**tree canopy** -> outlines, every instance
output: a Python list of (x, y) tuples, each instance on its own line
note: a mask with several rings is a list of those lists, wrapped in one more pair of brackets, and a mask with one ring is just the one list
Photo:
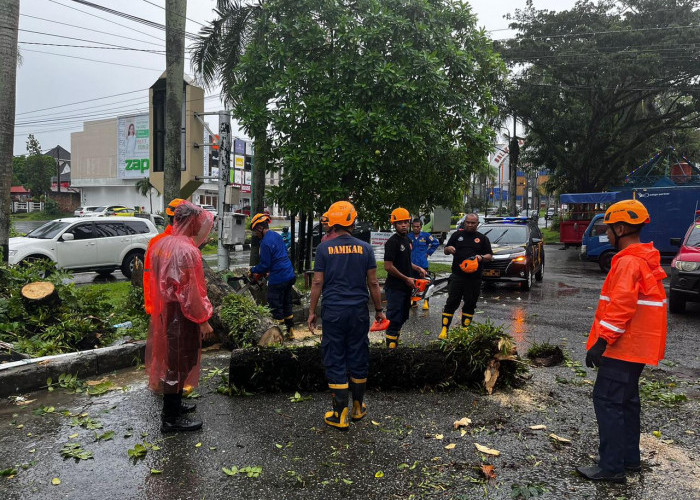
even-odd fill
[(33, 135), (29, 134), (27, 142), (26, 141), (28, 155), (24, 163), (23, 182), (25, 188), (31, 191), (32, 196), (39, 196), (47, 194), (50, 190), (51, 186), (51, 179), (56, 170), (56, 160), (50, 156), (42, 154), (40, 145)]
[[(700, 41), (700, 13), (695, 0), (628, 0), (624, 2), (605, 0), (596, 2), (581, 0), (571, 10), (556, 12), (535, 9), (530, 0), (526, 9), (517, 11), (510, 26), (519, 33), (503, 44), (502, 54), (514, 70), (513, 85), (508, 94), (508, 106), (528, 128), (524, 160), (548, 168), (552, 173), (549, 184), (552, 190), (581, 192), (601, 190), (619, 183), (625, 174), (651, 156), (663, 141), (677, 141), (687, 138), (694, 148), (694, 135), (688, 132), (700, 127), (700, 53), (697, 48)], [(682, 151), (684, 145), (676, 143), (676, 147)]]
[(271, 196), (291, 212), (321, 211), (337, 199), (351, 199), (366, 220), (383, 220), (397, 204), (415, 211), (441, 205), (456, 206), (472, 172), (484, 166), (495, 134), (492, 125), (497, 112), (493, 95), (504, 74), (504, 66), (485, 33), (476, 29), (476, 20), (466, 3), (448, 0), (270, 0), (263, 3), (251, 32), (265, 35), (248, 37), (246, 49), (228, 80), (227, 94), (236, 96), (234, 114), (248, 130), (267, 129), (271, 148), (271, 169), (282, 169), (281, 185), (270, 189)]

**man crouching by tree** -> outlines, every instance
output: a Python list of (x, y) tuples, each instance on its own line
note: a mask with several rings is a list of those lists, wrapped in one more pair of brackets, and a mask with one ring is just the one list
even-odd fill
[(196, 406), (182, 403), (184, 386), (197, 387), (200, 375), (201, 338), (211, 335), (213, 331), (208, 321), (212, 314), (213, 308), (207, 296), (207, 290), (199, 247), (204, 244), (213, 225), (213, 217), (211, 213), (185, 201), (175, 209), (172, 236), (160, 240), (153, 246), (150, 279), (153, 300), (150, 326), (146, 349), (146, 370), (149, 376), (149, 386), (155, 393), (163, 393), (162, 432), (191, 431), (202, 428), (202, 420), (186, 418), (185, 414), (194, 410)]
[[(309, 330), (313, 333), (316, 323), (315, 310), (322, 292), (323, 298), (321, 314), (323, 333), (321, 345), (323, 362), (332, 396), (333, 409), (325, 413), (324, 423), (341, 430), (348, 430), (350, 419), (357, 421), (366, 416), (367, 410), (363, 400), (369, 368), (369, 323), (368, 300), (370, 294), (375, 308), (377, 321), (386, 319), (381, 306), (381, 292), (376, 275), (376, 263), (372, 247), (367, 243), (351, 236), (357, 215), (353, 205), (345, 200), (332, 204), (327, 213), (329, 226), (334, 230), (335, 237), (317, 246), (308, 320)], [(353, 398), (352, 413), (348, 416), (349, 391)]]

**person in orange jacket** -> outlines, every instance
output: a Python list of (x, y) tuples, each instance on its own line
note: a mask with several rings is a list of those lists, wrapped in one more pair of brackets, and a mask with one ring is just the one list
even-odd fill
[(662, 281), (667, 276), (660, 264), (660, 252), (650, 243), (640, 243), (640, 231), (650, 220), (647, 209), (638, 200), (625, 200), (614, 204), (607, 210), (604, 219), (609, 240), (618, 251), (612, 261), (611, 269), (603, 285), (598, 306), (587, 344), (586, 366), (599, 368), (593, 392), (593, 400), (599, 431), (599, 461), (597, 466), (576, 468), (578, 472), (587, 479), (600, 481), (625, 482), (625, 471), (640, 471), (640, 402), (638, 381), (645, 364), (657, 365), (664, 356), (667, 328), (666, 295)]
[[(151, 296), (150, 277), (152, 262), (152, 248), (157, 241), (168, 236), (172, 233), (172, 227), (174, 214), (177, 207), (187, 200), (175, 198), (168, 205), (164, 211), (169, 218), (169, 223), (163, 232), (153, 237), (149, 242), (145, 256), (144, 261), (143, 280), (142, 280), (144, 296), (144, 308), (147, 314), (151, 315), (153, 307), (153, 297)], [(193, 411), (195, 406), (193, 403), (188, 411)]]

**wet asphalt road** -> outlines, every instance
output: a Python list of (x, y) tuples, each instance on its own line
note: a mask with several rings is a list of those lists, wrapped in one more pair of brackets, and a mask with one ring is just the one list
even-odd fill
[[(109, 378), (126, 389), (94, 397), (45, 390), (25, 396), (36, 401), (21, 407), (8, 400), (0, 402), (0, 469), (18, 467), (14, 478), (0, 478), (0, 498), (153, 499), (249, 498), (253, 499), (428, 498), (510, 498), (514, 487), (540, 485), (541, 498), (700, 499), (698, 434), (700, 430), (697, 337), (700, 326), (700, 305), (692, 304), (684, 316), (669, 316), (669, 336), (665, 362), (644, 372), (646, 378), (674, 383), (674, 391), (688, 395), (689, 401), (669, 409), (644, 400), (642, 422), (643, 474), (629, 474), (627, 485), (601, 485), (583, 481), (573, 472), (575, 465), (592, 463), (590, 456), (596, 453), (597, 434), (590, 395), (596, 372), (571, 365), (529, 369), (533, 377), (521, 388), (486, 396), (460, 388), (445, 391), (367, 392), (368, 416), (344, 434), (324, 426), (321, 418), (331, 399), (327, 393), (308, 394), (313, 399), (293, 404), (289, 394), (263, 394), (231, 398), (217, 394), (218, 376), (200, 384), (197, 413), (206, 421), (203, 431), (166, 437), (159, 433), (159, 399), (147, 391), (142, 369), (123, 370)], [(545, 280), (526, 293), (509, 284), (485, 289), (477, 309), (479, 322), (489, 319), (505, 326), (523, 354), (533, 342), (559, 343), (574, 361), (584, 358), (584, 345), (603, 278), (595, 264), (579, 263), (575, 251), (547, 246)], [(429, 342), (437, 335), (444, 295), (433, 297), (430, 311), (414, 310), (401, 336), (404, 344)], [(74, 441), (95, 454), (93, 459), (77, 462), (60, 457), (61, 446)], [(103, 425), (96, 431), (70, 425), (72, 419), (57, 413), (64, 410), (77, 414), (85, 413)], [(203, 376), (210, 369), (228, 367), (228, 352), (214, 351), (205, 354)], [(221, 467), (262, 466), (261, 477), (227, 476)], [(142, 442), (158, 445), (137, 462), (129, 459), (127, 450)], [(466, 416), (473, 420), (464, 436), (452, 429), (452, 422)], [(497, 479), (485, 482), (478, 469), (485, 464), (493, 464)], [(496, 458), (477, 452), (474, 442), (501, 451)], [(110, 441), (95, 441), (95, 432), (115, 431)], [(56, 412), (40, 416), (32, 413), (41, 406), (55, 406)], [(572, 440), (571, 444), (557, 444), (548, 437), (549, 432)], [(546, 424), (547, 431), (531, 431), (529, 425)], [(61, 478), (61, 485), (50, 484), (53, 477)]]

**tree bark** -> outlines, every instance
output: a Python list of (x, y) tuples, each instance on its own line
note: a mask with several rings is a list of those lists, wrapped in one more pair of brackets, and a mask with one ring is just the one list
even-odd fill
[[(263, 213), (265, 206), (264, 199), (266, 183), (265, 175), (267, 162), (269, 157), (269, 145), (267, 140), (266, 129), (255, 131), (254, 144), (255, 146), (252, 176), (251, 211), (251, 217), (258, 213)], [(249, 262), (252, 267), (259, 262), (259, 249), (260, 241), (254, 238), (251, 240), (251, 246)]]
[(166, 122), (164, 172), (164, 198), (167, 204), (172, 199), (180, 197), (182, 156), (181, 149), (182, 144), (183, 110), (184, 54), (186, 0), (166, 0), (165, 8), (166, 12), (166, 89), (165, 118)]
[(12, 180), (12, 168), (14, 137), (16, 93), (17, 44), (18, 34), (19, 0), (5, 0), (0, 5), (0, 170), (0, 253), (1, 263), (7, 263), (9, 256), (9, 243), (11, 202), (10, 191)]
[[(480, 359), (474, 364), (472, 353), (456, 351), (448, 354), (436, 344), (424, 347), (404, 347), (394, 350), (376, 346), (370, 347), (370, 363), (368, 386), (377, 389), (421, 389), (427, 387), (442, 387), (453, 384), (483, 387), (486, 366), (492, 361), (499, 363), (499, 377), (495, 385), (513, 384), (517, 382), (516, 376), (517, 360), (505, 359)], [(293, 348), (260, 348), (240, 349), (232, 351), (229, 370), (229, 383), (239, 389), (268, 392), (299, 391), (319, 391), (327, 388), (327, 381), (323, 365), (320, 346), (316, 345)]]

